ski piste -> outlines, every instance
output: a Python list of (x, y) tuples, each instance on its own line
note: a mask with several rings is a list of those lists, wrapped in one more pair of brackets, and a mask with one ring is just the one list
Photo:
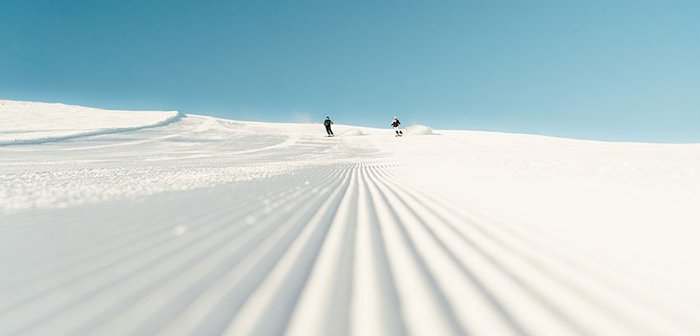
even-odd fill
[[(697, 238), (700, 160), (697, 145), (615, 143), (512, 134), (407, 127), (408, 141), (388, 139), (387, 129), (338, 124), (339, 140), (317, 140), (321, 125), (249, 122), (193, 115), (173, 120), (177, 112), (112, 112), (98, 109), (0, 100), (0, 250), (0, 335), (121, 334), (134, 333), (264, 335), (400, 334), (553, 335), (700, 335)], [(22, 144), (3, 144), (16, 137)]]

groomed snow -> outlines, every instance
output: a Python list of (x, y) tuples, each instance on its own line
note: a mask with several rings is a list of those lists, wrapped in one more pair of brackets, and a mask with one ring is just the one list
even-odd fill
[(17, 335), (274, 335), (286, 333), (294, 335), (700, 335), (700, 248), (696, 241), (700, 233), (700, 146), (593, 142), (524, 135), (434, 130), (427, 126), (414, 126), (398, 139), (391, 130), (335, 125), (336, 137), (327, 138), (321, 124), (281, 124), (233, 121), (171, 112), (118, 112), (55, 104), (0, 101), (0, 322), (0, 334)]

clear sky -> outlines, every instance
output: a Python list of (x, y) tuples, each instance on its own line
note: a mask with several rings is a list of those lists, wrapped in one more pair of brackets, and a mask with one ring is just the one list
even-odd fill
[(245, 120), (290, 121), (309, 119), (320, 121), (328, 114), (338, 123), (386, 127), (394, 114), (406, 124), (419, 123), (442, 129), (470, 129), (543, 134), (593, 139), (680, 142), (700, 142), (700, 0), (590, 0), (375, 1), (95, 0), (0, 0), (0, 98), (39, 101), (53, 101), (109, 108), (166, 109)]

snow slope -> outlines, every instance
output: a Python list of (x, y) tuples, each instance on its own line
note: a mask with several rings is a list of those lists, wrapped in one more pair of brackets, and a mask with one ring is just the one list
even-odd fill
[(191, 115), (125, 112), (114, 113), (78, 107), (1, 101), (0, 120), (13, 120), (0, 128), (5, 143), (0, 154), (0, 335), (208, 335), (212, 334), (373, 335), (700, 335), (700, 248), (696, 242), (700, 229), (700, 146), (592, 142), (523, 135), (435, 130), (419, 125), (402, 138), (392, 137), (391, 131), (338, 125), (335, 138), (326, 138), (321, 125), (239, 122)]
[(181, 114), (175, 112), (169, 112), (141, 111), (129, 113), (125, 111), (113, 111), (59, 104), (36, 103), (17, 101), (0, 100), (0, 117), (2, 121), (0, 125), (0, 146), (18, 144), (33, 144), (70, 139), (78, 137), (129, 131), (152, 127), (163, 126), (178, 120)]

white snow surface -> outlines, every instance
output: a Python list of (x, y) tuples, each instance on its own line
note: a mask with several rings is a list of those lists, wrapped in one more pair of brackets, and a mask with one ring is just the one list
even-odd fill
[(177, 112), (137, 111), (130, 113), (123, 111), (105, 110), (61, 104), (35, 103), (31, 102), (0, 100), (0, 145), (31, 144), (63, 140), (86, 136), (128, 131), (151, 127), (162, 126), (178, 120), (181, 115)]
[(700, 335), (700, 228), (700, 145), (592, 142), (526, 135), (434, 130), (423, 125), (397, 139), (392, 130), (334, 125), (335, 137), (324, 137), (323, 125), (242, 122), (168, 112), (118, 112), (55, 104), (0, 101), (0, 316), (0, 334), (9, 335), (485, 335)]

